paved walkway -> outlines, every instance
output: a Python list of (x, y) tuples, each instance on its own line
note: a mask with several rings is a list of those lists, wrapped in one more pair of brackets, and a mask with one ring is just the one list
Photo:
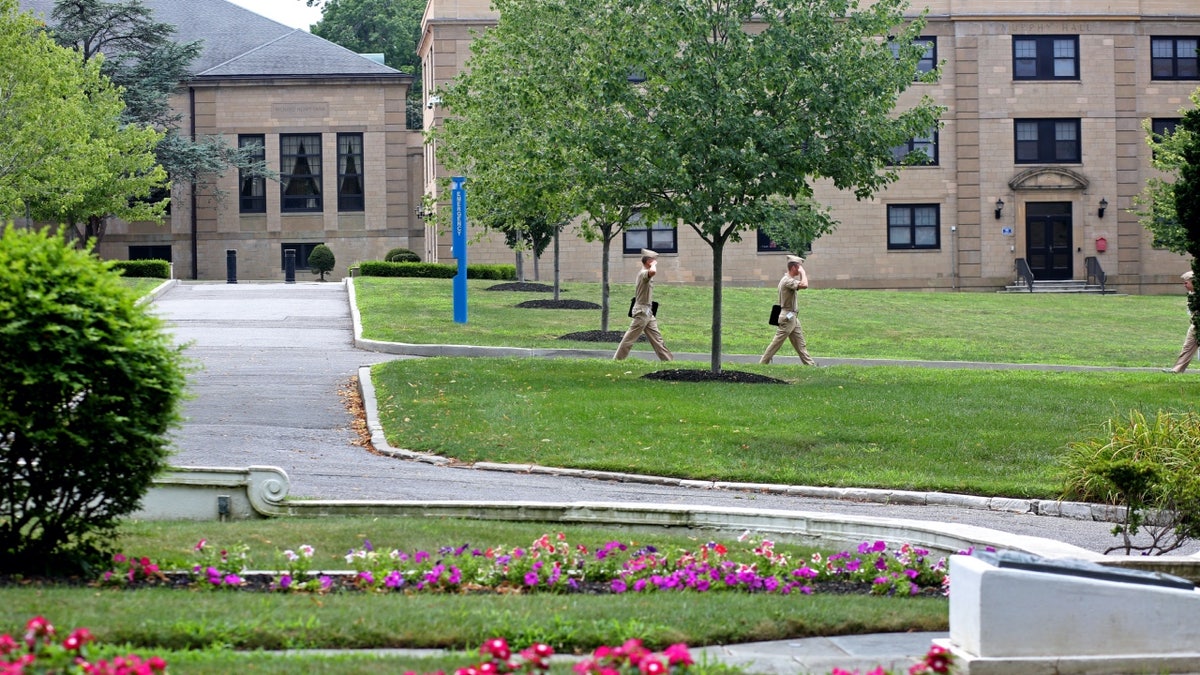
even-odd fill
[[(191, 399), (184, 404), (185, 422), (174, 438), (178, 451), (173, 463), (182, 466), (279, 466), (290, 475), (293, 497), (339, 499), (442, 499), (535, 502), (621, 501), (815, 511), (969, 524), (1015, 534), (1048, 537), (1098, 552), (1112, 544), (1111, 523), (1036, 515), (1016, 506), (1014, 511), (826, 499), (751, 489), (701, 489), (630, 480), (624, 482), (441, 466), (373, 454), (361, 447), (340, 396), (359, 367), (404, 356), (355, 349), (350, 303), (343, 283), (312, 283), (250, 284), (178, 283), (166, 289), (154, 301), (154, 311), (167, 320), (172, 332), (201, 369), (190, 378)], [(909, 665), (939, 634), (904, 634), (800, 640), (707, 649), (727, 663), (753, 664), (754, 673), (828, 672), (833, 667), (868, 669), (880, 664)], [(708, 355), (684, 355), (706, 361)]]

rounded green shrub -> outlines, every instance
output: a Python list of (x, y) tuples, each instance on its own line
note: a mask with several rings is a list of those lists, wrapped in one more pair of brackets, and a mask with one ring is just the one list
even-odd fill
[(137, 303), (139, 295), (121, 281), (120, 276), (88, 249), (78, 250), (54, 232), (17, 229), (10, 224), (0, 235), (0, 485), (0, 572), (51, 574), (83, 572), (108, 563), (117, 520), (137, 510), (154, 478), (166, 468), (169, 454), (168, 431), (177, 424), (186, 375), (184, 358), (158, 319)]
[(320, 244), (314, 247), (308, 258), (308, 264), (313, 274), (320, 274), (320, 280), (325, 282), (325, 273), (332, 271), (336, 264), (334, 255), (329, 247), (324, 244)]
[(406, 248), (393, 248), (388, 251), (384, 258), (384, 262), (421, 262), (420, 256), (411, 250)]

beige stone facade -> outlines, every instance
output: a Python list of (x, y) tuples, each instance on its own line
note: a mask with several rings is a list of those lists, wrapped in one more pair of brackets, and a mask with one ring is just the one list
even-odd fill
[[(901, 179), (865, 203), (823, 185), (817, 195), (841, 223), (835, 232), (816, 241), (805, 263), (814, 287), (992, 291), (1014, 282), (1017, 260), (1028, 262), (1038, 278), (1088, 279), (1087, 259), (1093, 257), (1107, 275), (1109, 288), (1128, 293), (1176, 292), (1185, 258), (1153, 247), (1149, 235), (1128, 210), (1152, 173), (1142, 120), (1175, 121), (1200, 83), (1185, 62), (1151, 61), (1151, 47), (1185, 47), (1200, 36), (1200, 4), (1192, 0), (1009, 0), (942, 0), (929, 3), (925, 36), (933, 40), (943, 76), (937, 84), (915, 84), (903, 100), (928, 95), (946, 108), (937, 137), (935, 165), (904, 168)], [(426, 128), (437, 124), (441, 113), (430, 97), (466, 65), (471, 35), (497, 20), (486, 0), (429, 0), (420, 52), (425, 66)], [(753, 233), (726, 247), (725, 282), (752, 285), (772, 285), (784, 268), (784, 252), (761, 250)], [(677, 229), (677, 253), (662, 255), (659, 267), (664, 282), (711, 282), (711, 250), (688, 227)], [(561, 269), (564, 280), (598, 281), (601, 247), (570, 234), (561, 241)], [(889, 239), (889, 219), (919, 212), (936, 218), (921, 246), (906, 246)], [(512, 262), (513, 254), (496, 238), (486, 238), (469, 248), (470, 262)], [(618, 240), (610, 262), (617, 280), (637, 269), (637, 253), (624, 253)], [(425, 147), (425, 193), (437, 196), (436, 147)], [(449, 258), (448, 238), (428, 231), (427, 258)], [(1035, 68), (1030, 78), (1017, 76), (1019, 50), (1022, 68)], [(1154, 73), (1164, 65), (1182, 69), (1173, 76)], [(1054, 75), (1060, 64), (1067, 76)]]
[[(421, 132), (405, 130), (405, 101), (408, 87), (396, 81), (298, 80), (283, 82), (265, 80), (206, 82), (192, 87), (176, 101), (178, 110), (189, 111), (182, 123), (189, 128), (194, 120), (197, 135), (219, 135), (236, 147), (239, 135), (262, 135), (268, 164), (279, 171), (280, 134), (320, 134), (321, 178), (324, 207), (320, 212), (284, 213), (279, 182), (266, 181), (264, 213), (241, 213), (237, 171), (230, 172), (194, 198), (185, 186), (173, 190), (169, 229), (153, 223), (112, 223), (99, 251), (103, 256), (118, 259), (128, 258), (130, 246), (170, 245), (176, 277), (215, 280), (227, 279), (227, 251), (236, 251), (236, 276), (243, 280), (283, 280), (282, 252), (287, 245), (327, 244), (334, 253), (338, 266), (326, 279), (340, 279), (353, 262), (381, 259), (389, 248), (402, 247), (423, 251), (423, 224), (414, 214), (421, 195)], [(337, 135), (345, 132), (363, 134), (363, 210), (339, 211), (337, 205)], [(297, 280), (311, 279), (305, 260), (298, 260)]]

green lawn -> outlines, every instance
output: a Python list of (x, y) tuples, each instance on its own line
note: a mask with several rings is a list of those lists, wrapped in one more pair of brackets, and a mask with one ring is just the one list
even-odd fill
[[(799, 294), (799, 312), (811, 354), (820, 362), (823, 357), (1160, 367), (1172, 365), (1187, 328), (1188, 314), (1183, 296), (1133, 296), (1061, 294), (936, 293), (810, 289)], [(553, 297), (547, 293), (488, 291), (499, 282), (470, 280), (467, 324), (454, 323), (451, 280), (402, 279), (365, 277), (354, 280), (365, 338), (394, 342), (615, 350), (615, 345), (559, 340), (560, 335), (600, 328), (600, 310), (534, 309), (516, 308), (519, 302)], [(711, 352), (711, 288), (660, 283), (655, 285), (655, 299), (660, 302), (659, 325), (672, 352)], [(765, 321), (776, 292), (773, 286), (723, 288), (722, 354), (761, 354), (774, 333)], [(629, 326), (625, 314), (633, 285), (613, 284), (609, 329), (622, 331)], [(569, 283), (564, 285), (560, 298), (601, 303), (600, 284)], [(786, 344), (780, 355), (795, 355)]]

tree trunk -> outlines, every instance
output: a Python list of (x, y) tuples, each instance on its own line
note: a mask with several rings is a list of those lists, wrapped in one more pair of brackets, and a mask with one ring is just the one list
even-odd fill
[(724, 238), (714, 238), (712, 245), (713, 261), (713, 289), (711, 347), (711, 371), (715, 374), (721, 373), (722, 349), (722, 326), (721, 322), (722, 310), (723, 247), (725, 242)]
[(518, 282), (525, 282), (525, 277), (523, 265), (523, 255), (521, 250), (514, 250), (515, 258), (516, 278)]
[(601, 332), (607, 332), (609, 328), (610, 296), (610, 256), (612, 236), (611, 231), (611, 225), (601, 230), (602, 236), (601, 287)]
[(553, 300), (557, 302), (560, 298), (560, 237), (561, 227), (555, 230), (553, 241), (554, 250), (553, 257)]

